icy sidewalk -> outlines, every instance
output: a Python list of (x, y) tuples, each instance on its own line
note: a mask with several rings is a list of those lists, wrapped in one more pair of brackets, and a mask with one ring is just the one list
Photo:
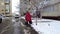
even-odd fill
[(47, 19), (39, 19), (41, 20), (37, 19), (37, 26), (36, 23), (36, 19), (31, 20), (33, 21), (33, 24), (31, 26), (40, 34), (60, 34), (60, 21), (53, 20)]

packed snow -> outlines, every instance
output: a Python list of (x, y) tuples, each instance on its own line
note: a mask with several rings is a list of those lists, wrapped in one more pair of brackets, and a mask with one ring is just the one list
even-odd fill
[(40, 34), (60, 34), (60, 21), (47, 19), (42, 19), (38, 20), (37, 18), (37, 26), (36, 24), (36, 20), (35, 19), (31, 21), (33, 21), (33, 24), (31, 26)]
[[(46, 19), (37, 19), (37, 26), (36, 23), (36, 18), (32, 18), (33, 25), (32, 23), (31, 26), (40, 34), (60, 34), (60, 21), (56, 20)], [(26, 18), (22, 17), (20, 17), (24, 19)]]

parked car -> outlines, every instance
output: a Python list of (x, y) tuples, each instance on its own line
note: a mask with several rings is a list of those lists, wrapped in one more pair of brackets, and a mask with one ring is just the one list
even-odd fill
[(0, 23), (2, 23), (2, 19), (6, 18), (5, 17), (5, 15), (1, 14), (0, 15)]
[(13, 14), (13, 17), (18, 18), (21, 16), (19, 14), (15, 14), (14, 16)]
[(2, 23), (2, 15), (0, 13), (0, 23)]

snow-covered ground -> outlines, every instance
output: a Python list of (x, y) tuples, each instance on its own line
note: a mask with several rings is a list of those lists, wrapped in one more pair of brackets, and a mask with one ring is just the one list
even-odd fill
[(31, 21), (33, 21), (33, 24), (31, 26), (40, 34), (60, 34), (60, 21), (53, 20), (47, 19), (37, 19), (37, 26), (36, 24), (36, 20), (35, 19)]
[[(33, 20), (32, 19), (33, 24), (31, 26), (40, 34), (60, 34), (60, 21), (48, 19), (37, 19), (37, 26), (36, 23), (36, 18), (32, 18)], [(20, 17), (24, 19), (26, 18), (22, 17)]]

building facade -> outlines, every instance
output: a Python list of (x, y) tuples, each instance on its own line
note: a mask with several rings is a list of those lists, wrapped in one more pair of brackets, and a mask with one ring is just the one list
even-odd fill
[[(44, 16), (60, 16), (60, 2), (58, 2), (54, 1), (54, 4), (47, 6), (45, 8), (44, 7), (42, 12), (41, 15)], [(59, 1), (60, 1), (60, 0), (59, 0)]]
[(6, 16), (12, 16), (11, 4), (11, 0), (0, 0), (0, 14), (2, 14)]

